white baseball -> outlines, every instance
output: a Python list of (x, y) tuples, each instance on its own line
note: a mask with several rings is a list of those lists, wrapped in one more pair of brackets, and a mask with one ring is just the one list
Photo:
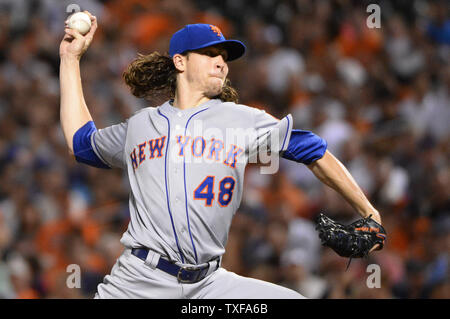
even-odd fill
[(89, 31), (91, 27), (91, 21), (89, 15), (83, 12), (77, 12), (70, 16), (68, 20), (68, 27), (76, 30), (83, 35), (84, 35), (89, 32)]

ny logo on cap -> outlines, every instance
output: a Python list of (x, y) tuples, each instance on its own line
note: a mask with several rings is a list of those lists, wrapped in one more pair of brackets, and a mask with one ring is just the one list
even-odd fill
[(212, 25), (210, 25), (210, 29), (219, 37), (222, 37), (222, 33), (220, 29), (216, 26)]

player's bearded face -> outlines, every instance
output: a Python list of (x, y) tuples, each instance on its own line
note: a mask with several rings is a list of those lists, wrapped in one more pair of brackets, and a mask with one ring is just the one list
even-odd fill
[(227, 57), (227, 53), (225, 50), (215, 47), (210, 47), (202, 49), (190, 53), (187, 58), (186, 73), (187, 78), (191, 85), (201, 92), (206, 96), (211, 98), (219, 95), (222, 91), (223, 86), (228, 73), (228, 66), (226, 62)]

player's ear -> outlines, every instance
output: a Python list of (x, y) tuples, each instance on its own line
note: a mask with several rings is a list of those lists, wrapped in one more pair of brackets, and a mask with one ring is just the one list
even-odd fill
[(175, 54), (173, 57), (173, 62), (175, 66), (175, 67), (178, 71), (182, 72), (185, 70), (186, 66), (186, 56), (184, 56), (180, 54)]

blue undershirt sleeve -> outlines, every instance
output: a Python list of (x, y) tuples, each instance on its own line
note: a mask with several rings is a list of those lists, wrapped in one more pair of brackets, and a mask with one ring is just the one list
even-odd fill
[(73, 149), (75, 157), (78, 162), (86, 164), (94, 167), (108, 169), (112, 168), (107, 165), (97, 156), (92, 147), (91, 136), (97, 129), (93, 121), (89, 121), (76, 132), (73, 137)]
[(327, 148), (327, 142), (323, 139), (310, 131), (306, 131), (293, 129), (291, 135), (287, 149), (280, 155), (284, 158), (301, 163), (308, 165), (319, 159), (323, 157)]

